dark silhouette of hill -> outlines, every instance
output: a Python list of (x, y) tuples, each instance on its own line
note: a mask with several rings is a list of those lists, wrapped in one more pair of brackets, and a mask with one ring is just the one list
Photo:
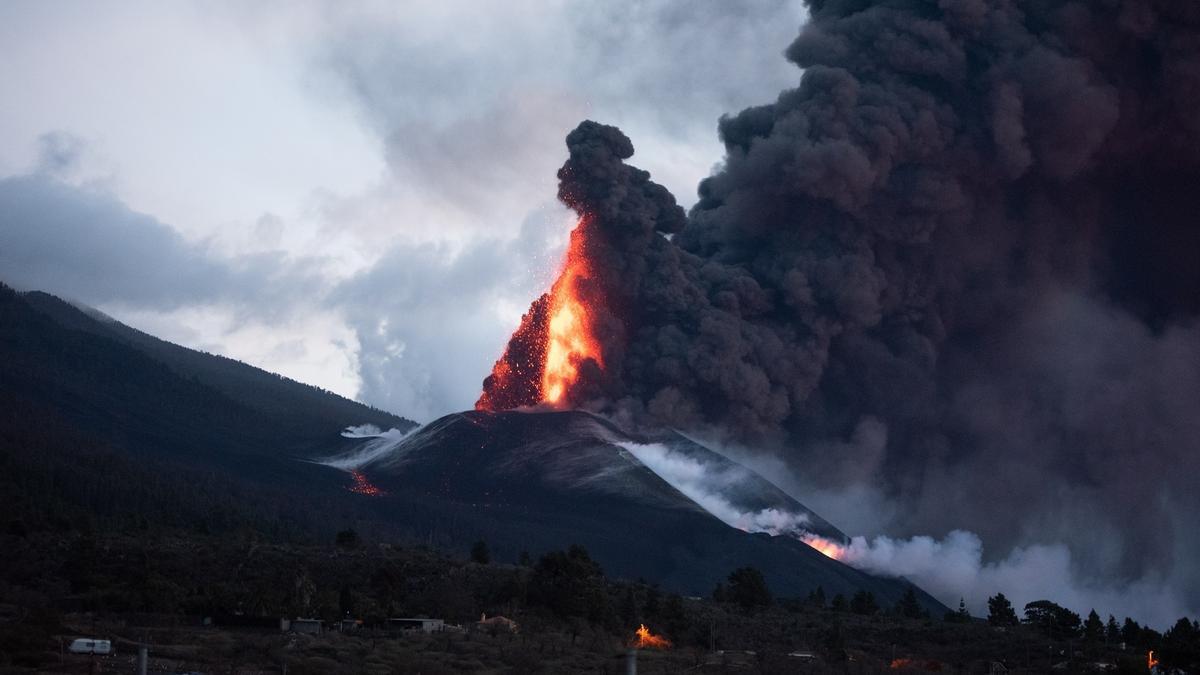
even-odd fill
[[(391, 451), (358, 468), (376, 485), (391, 494), (422, 493), (427, 500), (468, 507), (461, 517), (473, 517), (478, 538), (485, 539), (505, 558), (514, 559), (519, 550), (541, 551), (573, 543), (582, 544), (609, 573), (619, 578), (648, 578), (685, 595), (706, 595), (734, 569), (750, 565), (761, 569), (771, 589), (785, 597), (803, 596), (820, 586), (830, 595), (869, 591), (886, 607), (898, 602), (909, 586), (907, 582), (870, 576), (827, 557), (793, 537), (746, 532), (722, 522), (638, 460), (621, 443), (653, 443), (670, 448), (677, 458), (687, 458), (726, 478), (722, 495), (737, 511), (753, 512), (768, 509), (807, 516), (807, 530), (833, 540), (845, 540), (845, 535), (760, 476), (681, 436), (667, 432), (649, 438), (630, 435), (603, 419), (581, 411), (527, 413), (514, 411), (495, 413), (472, 411), (444, 416), (404, 439)], [(919, 601), (938, 617), (947, 610), (939, 602), (921, 591)]]
[(47, 293), (34, 291), (23, 295), (24, 301), (63, 327), (85, 332), (125, 344), (160, 362), (178, 374), (212, 388), (245, 407), (284, 420), (296, 437), (320, 437), (351, 424), (370, 423), (382, 428), (410, 429), (415, 426), (414, 422), (351, 400), (314, 386), (301, 383), (229, 358), (186, 348), (160, 339), (125, 325), (93, 310), (87, 311)]
[[(412, 426), (411, 422), (233, 361), (187, 350), (144, 336), (139, 343), (133, 330), (91, 315), (45, 294), (20, 294), (0, 284), (0, 467), (0, 491), (15, 527), (74, 528), (87, 525), (123, 527), (131, 523), (219, 529), (250, 527), (281, 536), (326, 536), (344, 521), (380, 521), (368, 505), (347, 503), (345, 473), (296, 459), (328, 451), (344, 440), (337, 433), (347, 425), (366, 422)], [(263, 403), (250, 402), (254, 385), (262, 391)], [(159, 353), (174, 359), (175, 367), (154, 357)], [(157, 352), (144, 351), (139, 345), (151, 345)], [(394, 526), (388, 534), (405, 534)]]
[[(347, 439), (338, 434), (346, 426), (365, 423), (406, 430), (412, 422), (236, 362), (172, 345), (42, 293), (22, 294), (0, 285), (0, 485), (10, 530), (164, 530), (215, 533), (251, 530), (276, 540), (329, 541), (335, 531), (351, 526), (371, 538), (457, 549), (484, 538), (501, 560), (582, 543), (616, 578), (645, 578), (689, 595), (706, 595), (736, 567), (758, 566), (779, 596), (803, 595), (821, 585), (829, 595), (870, 590), (885, 607), (899, 601), (908, 584), (872, 577), (830, 559), (795, 539), (743, 532), (718, 520), (632, 457), (618, 442), (661, 443), (688, 457), (740, 469), (699, 445), (667, 433), (655, 438), (634, 437), (588, 413), (453, 414), (425, 427), (360, 469), (387, 494), (374, 497), (351, 493), (352, 474), (320, 463), (322, 458), (359, 451), (373, 439)], [(776, 508), (806, 515), (813, 530), (835, 539), (842, 534), (766, 481), (750, 473), (726, 491), (732, 504), (749, 511)], [(937, 615), (945, 608), (923, 593), (920, 600)]]

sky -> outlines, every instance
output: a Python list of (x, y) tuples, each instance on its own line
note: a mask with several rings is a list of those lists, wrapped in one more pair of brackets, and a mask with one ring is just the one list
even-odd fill
[[(619, 126), (637, 148), (631, 163), (647, 170), (686, 207), (696, 202), (696, 185), (724, 161), (716, 126), (722, 115), (767, 102), (800, 82), (801, 71), (782, 56), (806, 19), (801, 0), (698, 3), (676, 0), (612, 3), (554, 2), (191, 2), (183, 0), (110, 3), (9, 1), (0, 4), (0, 272), (0, 281), (22, 290), (46, 290), (172, 342), (245, 361), (421, 422), (470, 407), (522, 314), (555, 277), (574, 218), (555, 198), (566, 134), (585, 118)], [(977, 614), (995, 588), (1023, 601), (1051, 594), (1078, 610), (1106, 607), (1165, 624), (1195, 606), (1194, 529), (1188, 509), (1171, 509), (1173, 537), (1100, 522), (1093, 506), (1136, 515), (1162, 482), (1176, 481), (1194, 443), (1194, 367), (1195, 323), (1151, 330), (1115, 304), (1050, 292), (1014, 331), (1018, 368), (1006, 368), (967, 398), (985, 443), (962, 476), (995, 475), (988, 494), (931, 464), (910, 463), (936, 490), (906, 490), (914, 526), (890, 527), (903, 508), (874, 489), (890, 429), (880, 420), (864, 416), (850, 438), (812, 448), (825, 470), (725, 447), (853, 535), (855, 564), (871, 571), (906, 575), (950, 602), (962, 596)], [(1093, 486), (1045, 490), (1045, 510), (1032, 509), (1011, 485), (1053, 485), (1056, 453), (1042, 451), (1044, 439), (1061, 437), (1070, 463), (1077, 447), (1088, 447), (1098, 475), (1131, 495), (1122, 502)], [(1169, 575), (1110, 575), (1097, 584), (1075, 568), (1113, 566), (1141, 534), (1167, 542)], [(1095, 105), (1048, 105), (1029, 113), (1029, 132), (1049, 140), (1038, 152), (1073, 151), (1074, 124), (1052, 125), (1060, 108), (1095, 119)], [(1037, 387), (1064, 406), (1005, 410)], [(884, 40), (864, 50), (821, 49), (824, 56), (851, 59), (896, 47)], [(1022, 523), (1019, 539), (1002, 546), (987, 526)], [(838, 487), (815, 485), (805, 477), (857, 471)], [(1129, 436), (1162, 452), (1125, 453)], [(1054, 83), (1035, 67), (1011, 75)], [(1013, 518), (995, 498), (1033, 514)], [(1051, 89), (1056, 96), (1078, 102), (1070, 87)], [(886, 378), (890, 370), (872, 367), (860, 370)]]
[(22, 290), (42, 290), (92, 306), (132, 326), (180, 344), (244, 361), (423, 422), (473, 404), (484, 378), (528, 304), (553, 280), (573, 219), (555, 199), (556, 171), (566, 157), (563, 136), (585, 118), (620, 126), (634, 141), (637, 162), (688, 206), (696, 200), (695, 185), (723, 159), (716, 128), (720, 115), (772, 100), (801, 75), (781, 54), (806, 18), (800, 0), (771, 0), (741, 5), (660, 0), (617, 5), (558, 2), (472, 3), (6, 2), (0, 9), (0, 183), (0, 281)]

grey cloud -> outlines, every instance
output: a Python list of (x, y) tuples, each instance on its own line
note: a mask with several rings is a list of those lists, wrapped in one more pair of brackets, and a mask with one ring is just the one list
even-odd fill
[(60, 131), (43, 133), (38, 139), (38, 157), (34, 172), (56, 177), (64, 177), (77, 169), (87, 146), (86, 141), (70, 132)]
[[(383, 16), (344, 8), (330, 12), (323, 56), (316, 62), (324, 84), (359, 101), (367, 119), (387, 143), (387, 158), (400, 190), (411, 180), (451, 201), (503, 200), (505, 193), (521, 193), (529, 183), (541, 191), (552, 189), (553, 170), (561, 160), (559, 138), (582, 117), (598, 115), (662, 140), (710, 143), (717, 118), (730, 108), (746, 104), (795, 80), (795, 75), (778, 56), (802, 20), (804, 11), (796, 0), (777, 0), (745, 6), (658, 1), (633, 5), (507, 5), (450, 16), (438, 9)], [(672, 158), (664, 158), (648, 168), (669, 174)], [(671, 184), (690, 196), (694, 184)], [(464, 24), (471, 24), (470, 39), (464, 39)]]
[(168, 310), (196, 304), (223, 302), (252, 306), (254, 312), (268, 314), (314, 292), (319, 280), (303, 270), (308, 266), (287, 262), (280, 253), (224, 258), (210, 251), (204, 246), (186, 241), (177, 231), (148, 215), (134, 211), (106, 190), (74, 186), (43, 174), (36, 174), (0, 179), (0, 275), (7, 282), (20, 287), (57, 293), (81, 302), (98, 305), (117, 303), (145, 309)]
[(502, 306), (519, 307), (522, 300), (539, 291), (538, 284), (557, 264), (554, 253), (561, 250), (565, 211), (545, 208), (527, 218), (516, 238), (480, 237), (459, 247), (442, 244), (398, 244), (389, 249), (372, 267), (341, 283), (329, 296), (329, 306), (343, 312), (356, 333), (360, 346), (359, 367), (362, 384), (359, 398), (372, 405), (394, 410), (423, 422), (448, 412), (470, 408), (480, 391), (479, 380), (514, 328), (497, 309)]

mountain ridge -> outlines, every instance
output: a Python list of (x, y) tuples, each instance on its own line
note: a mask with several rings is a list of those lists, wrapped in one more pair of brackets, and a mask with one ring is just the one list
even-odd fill
[[(353, 468), (384, 494), (416, 496), (457, 507), (456, 519), (504, 558), (515, 558), (520, 550), (543, 550), (578, 542), (615, 577), (654, 579), (668, 589), (687, 595), (706, 595), (735, 568), (752, 565), (762, 571), (772, 589), (784, 596), (803, 596), (821, 586), (829, 596), (868, 590), (885, 606), (897, 602), (910, 585), (905, 581), (871, 576), (828, 557), (799, 540), (799, 532), (777, 535), (740, 528), (722, 519), (621, 446), (624, 440), (674, 443), (675, 452), (684, 451), (723, 479), (724, 498), (733, 509), (768, 509), (803, 516), (804, 530), (828, 539), (849, 541), (844, 534), (757, 474), (683, 437), (665, 432), (642, 436), (629, 434), (607, 420), (580, 410), (533, 412), (497, 412), (469, 411), (447, 415), (396, 441), (392, 449)], [(937, 615), (947, 610), (942, 604), (918, 589), (920, 602)], [(738, 481), (730, 478), (733, 468), (746, 472)]]
[[(411, 431), (411, 422), (337, 397), (236, 362), (182, 348), (97, 318), (53, 296), (21, 294), (0, 285), (0, 402), (6, 405), (0, 420), (0, 489), (11, 496), (11, 512), (28, 523), (57, 527), (76, 519), (123, 531), (131, 526), (227, 531), (243, 528), (314, 540), (349, 526), (376, 540), (427, 544), (448, 550), (464, 550), (473, 541), (486, 538), (498, 559), (515, 560), (522, 551), (537, 553), (582, 543), (616, 578), (647, 578), (689, 595), (705, 595), (737, 566), (760, 566), (779, 596), (801, 595), (821, 585), (829, 595), (869, 590), (883, 603), (894, 603), (909, 586), (903, 581), (872, 577), (828, 558), (796, 539), (749, 533), (730, 526), (685, 497), (611, 440), (667, 442), (683, 452), (691, 441), (678, 437), (632, 436), (588, 413), (462, 413), (425, 426), (401, 441), (425, 448), (394, 472), (382, 456), (361, 469), (385, 495), (353, 494), (355, 476), (319, 460), (363, 446), (370, 439), (342, 437), (344, 428), (366, 424)], [(745, 508), (778, 505), (796, 508), (777, 488), (756, 484), (730, 499)], [(258, 385), (277, 400), (301, 401), (299, 410), (261, 403)], [(944, 608), (935, 599), (919, 592), (920, 601), (935, 614)], [(307, 412), (312, 400), (331, 402), (318, 415)], [(59, 513), (53, 525), (45, 513)]]

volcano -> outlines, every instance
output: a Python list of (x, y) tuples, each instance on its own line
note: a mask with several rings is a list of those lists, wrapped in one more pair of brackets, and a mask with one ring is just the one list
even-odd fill
[[(886, 606), (901, 598), (907, 582), (871, 576), (821, 554), (798, 539), (796, 528), (833, 542), (846, 542), (843, 533), (756, 473), (673, 431), (632, 433), (590, 412), (473, 411), (448, 415), (413, 431), (413, 423), (239, 364), (162, 342), (43, 294), (19, 294), (0, 286), (0, 363), (10, 415), (0, 420), (0, 437), (19, 439), (4, 446), (11, 464), (6, 480), (24, 480), (49, 461), (63, 480), (41, 494), (65, 512), (110, 514), (130, 503), (174, 523), (253, 523), (267, 531), (293, 523), (325, 539), (346, 521), (383, 541), (421, 542), (448, 550), (464, 550), (473, 541), (486, 540), (496, 560), (515, 560), (523, 550), (535, 555), (577, 543), (585, 546), (611, 576), (645, 580), (688, 595), (706, 595), (736, 568), (753, 565), (761, 570), (779, 597), (803, 595), (820, 586), (828, 596), (869, 590)], [(661, 474), (663, 459), (719, 478), (719, 500), (676, 487)], [(33, 522), (45, 510), (26, 499), (11, 510)], [(919, 600), (936, 615), (946, 610), (931, 596), (918, 592)], [(230, 511), (223, 519), (211, 507), (220, 498)], [(62, 435), (46, 450), (46, 429)], [(71, 371), (56, 367), (52, 359), (70, 359)]]
[[(581, 543), (611, 576), (645, 579), (686, 595), (706, 595), (736, 567), (759, 567), (775, 594), (799, 597), (821, 586), (828, 595), (871, 591), (885, 607), (899, 600), (909, 586), (906, 581), (873, 577), (825, 556), (799, 540), (800, 530), (835, 542), (848, 540), (842, 532), (755, 472), (671, 430), (644, 434), (629, 433), (605, 419), (582, 411), (471, 411), (447, 415), (394, 442), (383, 453), (374, 439), (328, 462), (353, 470), (381, 492), (380, 507), (392, 500), (417, 500), (440, 505), (450, 529), (459, 540), (485, 539), (499, 558), (514, 559), (519, 551), (539, 552)], [(701, 495), (675, 486), (651, 467), (650, 455), (721, 478), (719, 495)], [(922, 603), (938, 616), (946, 609), (928, 594), (918, 593)], [(769, 523), (787, 521), (777, 534), (771, 534)], [(721, 517), (711, 512), (713, 498), (719, 501)], [(729, 514), (743, 514), (742, 524)]]

